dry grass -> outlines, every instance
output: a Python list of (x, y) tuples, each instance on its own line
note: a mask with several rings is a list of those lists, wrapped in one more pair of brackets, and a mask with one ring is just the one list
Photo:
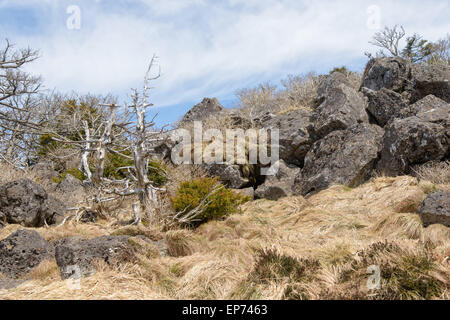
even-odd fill
[(268, 112), (276, 114), (283, 114), (295, 110), (301, 109), (312, 110), (317, 93), (318, 81), (318, 77), (312, 73), (302, 76), (294, 76), (290, 75), (285, 79), (281, 81), (282, 87), (279, 89), (275, 86), (269, 83), (264, 83), (254, 88), (238, 90), (237, 95), (239, 99), (239, 110), (247, 119), (254, 119)]
[(440, 185), (441, 184), (450, 184), (450, 161), (441, 161), (443, 162), (436, 161), (436, 162), (432, 161), (416, 167), (412, 170), (415, 176), (421, 180), (428, 181), (434, 184)]
[[(239, 90), (236, 95), (239, 99), (239, 110), (247, 119), (253, 119), (261, 116), (268, 112), (275, 114), (285, 114), (298, 109), (313, 110), (315, 106), (315, 101), (317, 97), (317, 89), (321, 78), (313, 73), (310, 73), (305, 75), (297, 76), (290, 75), (281, 81), (282, 87), (280, 88), (269, 83), (263, 83), (253, 88)], [(361, 84), (362, 74), (355, 72), (347, 71), (345, 75), (351, 87), (358, 91)]]
[(23, 178), (26, 178), (41, 184), (44, 188), (49, 189), (52, 185), (52, 181), (47, 181), (49, 180), (42, 179), (31, 170), (24, 170), (26, 171), (18, 170), (13, 168), (9, 165), (0, 162), (0, 185), (16, 180)]
[[(291, 197), (276, 201), (260, 200), (242, 205), (243, 213), (231, 216), (223, 221), (213, 221), (201, 226), (196, 230), (171, 230), (164, 234), (171, 256), (161, 257), (138, 255), (138, 264), (125, 264), (116, 268), (100, 265), (95, 276), (81, 280), (81, 290), (70, 290), (65, 281), (60, 281), (53, 262), (45, 262), (30, 275), (31, 280), (14, 289), (0, 291), (0, 299), (238, 299), (449, 299), (450, 260), (450, 229), (439, 224), (424, 228), (414, 211), (426, 195), (416, 178), (405, 176), (394, 178), (378, 178), (355, 189), (333, 186), (309, 198)], [(116, 227), (106, 224), (89, 226), (68, 224), (63, 231), (51, 228), (37, 230), (48, 239), (59, 238), (62, 232), (73, 234), (79, 232), (87, 236), (113, 233)], [(369, 265), (378, 265), (381, 270), (381, 290), (369, 291), (366, 286), (368, 276), (366, 272)], [(0, 233), (2, 238), (14, 230), (9, 226)], [(141, 234), (139, 230), (131, 230), (133, 234)]]

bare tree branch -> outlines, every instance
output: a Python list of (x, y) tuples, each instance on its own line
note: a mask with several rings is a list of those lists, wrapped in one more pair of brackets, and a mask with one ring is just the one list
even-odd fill
[(373, 36), (373, 40), (369, 42), (371, 44), (381, 48), (381, 49), (385, 49), (389, 51), (391, 55), (396, 56), (400, 56), (399, 45), (400, 40), (405, 36), (405, 31), (402, 25), (398, 30), (397, 24), (393, 28), (385, 27), (382, 31), (378, 32)]

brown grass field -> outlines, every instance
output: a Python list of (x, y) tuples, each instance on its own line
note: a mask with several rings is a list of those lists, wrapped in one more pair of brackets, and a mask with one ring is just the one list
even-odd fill
[[(112, 234), (158, 234), (167, 240), (170, 255), (163, 257), (148, 254), (149, 249), (141, 249), (137, 262), (114, 267), (98, 262), (96, 275), (82, 279), (80, 289), (73, 290), (66, 281), (62, 281), (55, 261), (45, 261), (27, 277), (28, 281), (13, 289), (0, 291), (0, 299), (450, 299), (450, 229), (442, 225), (433, 225), (425, 229), (415, 211), (428, 192), (437, 189), (450, 189), (450, 184), (437, 185), (408, 176), (393, 178), (379, 177), (355, 189), (337, 185), (306, 199), (300, 196), (287, 198), (277, 201), (260, 200), (247, 203), (241, 207), (241, 213), (230, 216), (225, 220), (206, 223), (195, 230), (178, 229), (162, 232), (158, 226), (148, 229), (141, 227), (119, 227), (113, 217), (95, 224), (79, 224), (71, 221), (62, 226), (36, 229), (45, 239), (52, 240), (76, 235), (88, 238)], [(368, 279), (367, 267), (377, 265), (381, 272), (381, 289), (369, 290), (366, 284)], [(0, 240), (21, 227), (17, 225), (9, 225), (0, 230)], [(2, 183), (18, 177), (12, 174), (3, 176)]]

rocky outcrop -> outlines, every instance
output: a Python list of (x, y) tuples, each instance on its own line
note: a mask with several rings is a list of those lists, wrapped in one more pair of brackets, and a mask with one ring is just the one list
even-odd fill
[(406, 101), (402, 95), (391, 90), (384, 88), (380, 89), (379, 91), (375, 91), (364, 87), (361, 90), (365, 95), (368, 99), (367, 111), (375, 120), (377, 124), (383, 127), (392, 119), (401, 118), (409, 114), (408, 101)]
[(412, 68), (412, 88), (410, 100), (414, 103), (431, 94), (449, 103), (450, 103), (450, 66), (440, 65), (414, 65)]
[(104, 236), (90, 240), (86, 240), (75, 238), (68, 238), (55, 245), (55, 256), (57, 264), (60, 269), (62, 280), (79, 276), (84, 277), (93, 275), (96, 271), (93, 262), (98, 259), (110, 264), (116, 264), (125, 261), (131, 261), (133, 258), (133, 254), (129, 245), (127, 236)]
[(449, 143), (448, 128), (440, 124), (428, 121), (433, 117), (439, 119), (439, 109), (434, 112), (430, 112), (420, 113), (416, 116), (403, 119), (394, 120), (391, 124), (386, 127), (386, 132), (383, 139), (383, 147), (381, 153), (381, 158), (377, 167), (379, 171), (385, 174), (394, 176), (409, 173), (411, 165), (421, 164), (430, 161), (444, 159), (449, 151)]
[(36, 231), (22, 230), (18, 230), (10, 235), (5, 239), (0, 242), (0, 273), (11, 278), (18, 278), (25, 275), (34, 269), (44, 260), (49, 257), (49, 246), (46, 240), (41, 237)]
[(378, 171), (388, 175), (408, 174), (411, 166), (434, 160), (441, 160), (448, 156), (450, 132), (450, 108), (448, 102), (450, 90), (449, 81), (450, 68), (446, 66), (424, 65), (414, 65), (406, 60), (397, 57), (372, 59), (367, 65), (361, 89), (368, 99), (368, 111), (378, 124), (385, 127), (385, 132), (380, 160), (377, 166)]
[(265, 182), (261, 185), (255, 190), (255, 199), (266, 199), (275, 201), (281, 198), (293, 195), (294, 193), (294, 186), (295, 178), (298, 174), (300, 172), (300, 168), (287, 166), (281, 159), (275, 166), (278, 168), (275, 175), (267, 176)]
[(380, 90), (384, 88), (400, 93), (411, 90), (411, 64), (406, 60), (399, 57), (391, 57), (387, 58), (381, 58), (373, 59), (367, 64), (361, 87), (364, 87), (376, 91)]
[(198, 104), (191, 108), (184, 116), (181, 121), (183, 122), (200, 121), (204, 120), (212, 116), (217, 116), (223, 113), (226, 113), (227, 111), (219, 102), (216, 98), (204, 98), (201, 103)]
[(298, 174), (295, 180), (295, 191), (303, 195), (307, 195), (325, 189), (332, 184), (342, 184), (351, 187), (357, 186), (370, 178), (378, 157), (379, 152), (381, 148), (381, 142), (383, 134), (383, 129), (375, 125), (365, 124), (358, 124), (348, 129), (335, 131), (320, 140), (315, 142), (305, 159), (305, 164), (300, 174)]
[[(449, 158), (450, 125), (448, 95), (450, 91), (448, 85), (449, 66), (415, 65), (407, 60), (397, 57), (384, 57), (370, 60), (364, 73), (359, 93), (345, 74), (338, 72), (319, 77), (317, 96), (312, 110), (300, 109), (280, 114), (271, 114), (270, 110), (278, 110), (277, 106), (269, 105), (265, 113), (259, 111), (259, 118), (247, 119), (247, 115), (223, 108), (216, 99), (205, 99), (186, 114), (182, 121), (202, 120), (212, 117), (238, 115), (237, 127), (245, 129), (252, 125), (268, 130), (279, 129), (279, 157), (286, 167), (295, 166), (301, 168), (301, 172), (295, 173), (294, 190), (304, 195), (321, 190), (334, 183), (355, 186), (367, 180), (375, 169), (389, 175), (408, 174), (411, 166), (434, 160), (441, 160)], [(234, 189), (255, 188), (255, 198), (277, 198), (290, 194), (291, 185), (278, 177), (264, 177), (260, 175), (261, 165), (254, 165), (256, 169), (248, 174), (244, 165), (222, 164), (201, 165), (209, 176), (218, 176), (225, 185)], [(161, 150), (167, 156), (178, 142), (170, 137)], [(275, 99), (271, 104), (277, 104)]]
[(46, 223), (49, 225), (61, 222), (66, 212), (66, 206), (60, 201), (47, 194), (44, 188), (40, 185), (28, 179), (21, 179), (6, 184), (0, 187), (0, 221), (4, 223), (19, 224), (25, 227), (42, 227)]
[(318, 91), (317, 107), (315, 109), (311, 120), (313, 124), (311, 127), (315, 140), (322, 138), (334, 131), (347, 129), (358, 123), (368, 123), (369, 119), (366, 110), (366, 103), (362, 94), (358, 92), (348, 85), (342, 79), (343, 75), (339, 72), (335, 72), (321, 80)]
[(166, 241), (164, 239), (156, 240), (152, 240), (142, 235), (138, 235), (133, 237), (128, 238), (128, 244), (132, 247), (135, 252), (139, 252), (144, 255), (148, 258), (155, 258), (169, 255)]
[(450, 192), (446, 191), (440, 191), (429, 194), (419, 208), (418, 211), (424, 225), (427, 226), (433, 224), (442, 224), (450, 228)]
[(280, 159), (284, 160), (287, 163), (302, 166), (306, 155), (310, 148), (313, 142), (309, 134), (308, 128), (312, 125), (310, 120), (312, 115), (310, 111), (299, 109), (277, 117), (274, 117), (264, 123), (263, 128), (268, 130), (273, 129), (279, 129), (279, 141)]
[(425, 65), (413, 64), (406, 60), (398, 57), (374, 58), (368, 63), (361, 86), (375, 91), (379, 91), (383, 88), (391, 90), (400, 94), (412, 104), (431, 94), (447, 102), (450, 102), (450, 67), (442, 65)]

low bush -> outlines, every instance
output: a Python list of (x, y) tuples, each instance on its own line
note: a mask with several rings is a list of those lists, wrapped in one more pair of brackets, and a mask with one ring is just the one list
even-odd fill
[[(178, 213), (183, 212), (187, 212), (200, 206), (197, 214), (188, 222), (183, 222), (190, 225), (197, 226), (211, 220), (221, 219), (227, 215), (238, 212), (238, 206), (250, 199), (236, 193), (231, 190), (224, 187), (219, 183), (217, 178), (211, 178), (205, 177), (181, 183), (177, 190), (176, 194), (170, 199), (174, 210)], [(214, 191), (217, 187), (221, 188)]]

